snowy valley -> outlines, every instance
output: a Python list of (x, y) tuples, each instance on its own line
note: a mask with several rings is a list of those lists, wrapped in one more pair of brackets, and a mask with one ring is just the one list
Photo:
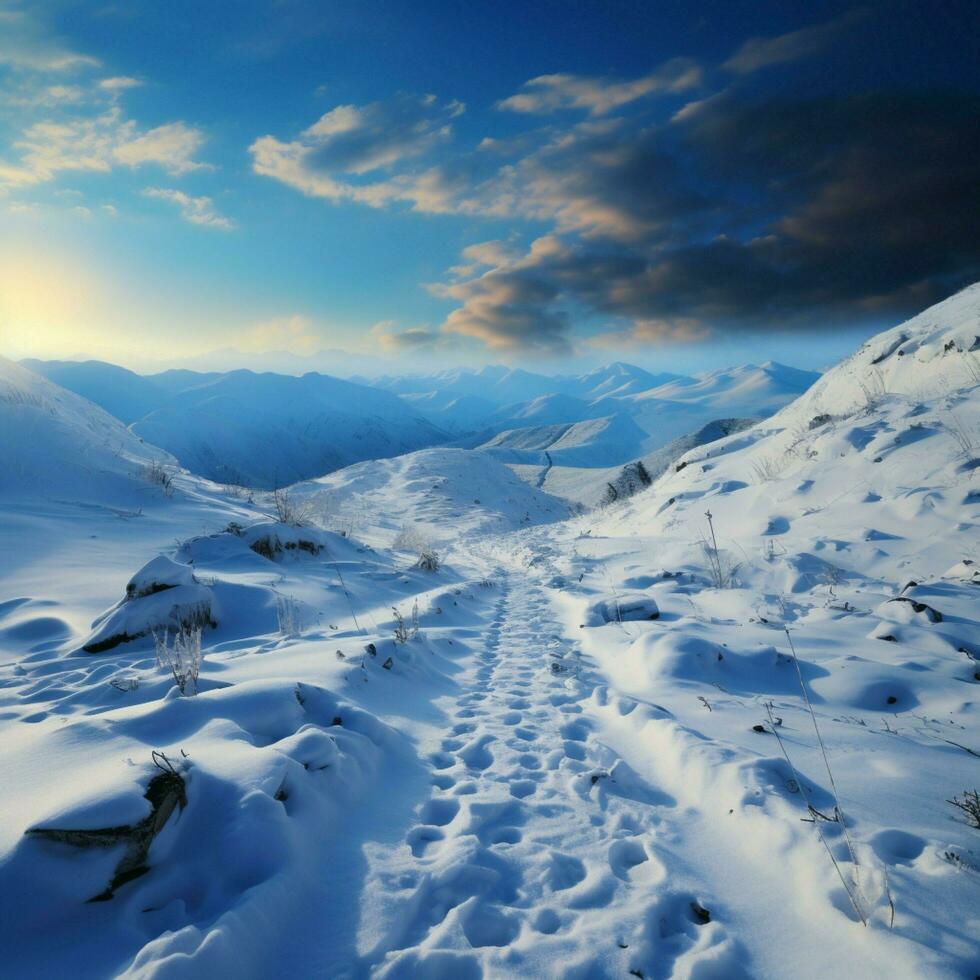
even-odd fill
[(555, 378), (505, 368), (380, 379), (176, 372), (144, 378), (107, 364), (0, 360), (0, 788), (0, 943), (4, 977), (356, 977), (497, 978), (972, 977), (980, 973), (980, 485), (980, 283), (877, 336), (821, 376), (770, 363), (687, 378), (616, 364), (584, 376)]

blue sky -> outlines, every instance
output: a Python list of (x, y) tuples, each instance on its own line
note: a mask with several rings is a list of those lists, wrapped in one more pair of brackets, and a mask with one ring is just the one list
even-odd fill
[(617, 360), (683, 371), (770, 358), (806, 367), (822, 367), (874, 332), (980, 276), (977, 40), (980, 21), (975, 3), (532, 3), (120, 3), (0, 2), (0, 345), (13, 356), (95, 356), (139, 367), (176, 363), (302, 365), (341, 372), (505, 361), (539, 370)]

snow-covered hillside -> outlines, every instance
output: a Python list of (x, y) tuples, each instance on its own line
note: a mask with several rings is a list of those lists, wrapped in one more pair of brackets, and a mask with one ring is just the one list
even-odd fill
[(141, 479), (139, 471), (152, 461), (174, 462), (167, 454), (147, 445), (99, 407), (9, 360), (0, 357), (0, 469), (0, 495), (7, 497), (55, 497), (67, 492), (79, 499), (86, 500), (123, 493)]
[(498, 434), (479, 447), (511, 463), (536, 463), (540, 465), (558, 465), (589, 468), (612, 466), (637, 457), (641, 452), (646, 440), (646, 434), (624, 413), (575, 423), (544, 425), (507, 430)]
[(293, 493), (323, 522), (338, 526), (350, 526), (353, 534), (380, 545), (390, 545), (401, 529), (414, 527), (438, 546), (464, 537), (475, 538), (562, 520), (569, 515), (568, 505), (523, 481), (489, 452), (454, 449), (429, 449), (391, 459), (358, 464), (291, 488)]
[[(980, 438), (980, 287), (971, 288), (873, 340), (770, 419), (685, 449), (645, 491), (573, 518), (544, 473), (525, 482), (490, 451), (437, 448), (344, 468), (279, 495), (234, 495), (191, 474), (174, 472), (170, 497), (157, 486), (93, 486), (88, 501), (74, 498), (78, 460), (106, 450), (104, 413), (24, 372), (0, 410), (54, 418), (43, 499), (33, 483), (10, 486), (0, 498), (0, 790), (0, 939), (4, 977), (452, 977), (844, 977), (955, 978), (980, 974), (980, 838), (967, 813), (980, 750), (980, 492), (976, 486)], [(196, 686), (182, 672), (200, 638), (202, 658)], [(122, 455), (152, 452), (130, 435)], [(183, 626), (177, 672), (166, 669)]]

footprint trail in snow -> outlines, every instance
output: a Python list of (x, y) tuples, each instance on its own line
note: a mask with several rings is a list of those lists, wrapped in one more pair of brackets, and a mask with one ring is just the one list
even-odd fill
[[(564, 976), (626, 976), (639, 954), (645, 914), (667, 890), (665, 869), (657, 854), (657, 827), (674, 800), (645, 783), (596, 738), (583, 703), (603, 693), (583, 658), (552, 619), (545, 591), (516, 573), (498, 579), (501, 592), (486, 637), (442, 738), (430, 754), (433, 790), (401, 847), (374, 855), (367, 893), (390, 896), (381, 921), (393, 925), (365, 958), (368, 971), (386, 976), (552, 976), (559, 956)], [(696, 928), (688, 903), (681, 903), (679, 936)]]

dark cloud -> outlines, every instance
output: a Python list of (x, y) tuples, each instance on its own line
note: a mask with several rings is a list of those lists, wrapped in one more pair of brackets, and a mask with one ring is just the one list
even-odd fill
[[(559, 75), (533, 80), (522, 94), (524, 110), (578, 109), (579, 121), (545, 126), (436, 157), (432, 148), (449, 138), (449, 120), (460, 108), (428, 99), (334, 109), (289, 144), (267, 136), (252, 147), (256, 169), (321, 198), (356, 200), (377, 207), (400, 204), (421, 212), (503, 219), (522, 229), (537, 226), (538, 238), (526, 252), (508, 247), (467, 255), (435, 293), (458, 304), (443, 323), (443, 333), (473, 337), (494, 348), (555, 352), (567, 349), (575, 322), (607, 321), (610, 333), (650, 340), (700, 336), (707, 330), (811, 329), (912, 310), (980, 276), (980, 242), (975, 227), (980, 208), (980, 96), (960, 91), (895, 91), (767, 98), (740, 82), (663, 118), (649, 80), (674, 77), (657, 71), (632, 83)], [(790, 60), (826, 43), (845, 20), (779, 38), (748, 42), (726, 66), (735, 73)]]
[(705, 102), (669, 127), (619, 128), (566, 142), (562, 153), (539, 152), (521, 163), (522, 173), (537, 199), (548, 202), (557, 224), (580, 232), (501, 267), (512, 297), (520, 297), (520, 331), (514, 331), (515, 302), (496, 305), (492, 294), (464, 283), (447, 294), (464, 302), (445, 322), (450, 331), (470, 318), (479, 296), (479, 336), (490, 342), (503, 339), (553, 347), (565, 342), (571, 319), (558, 311), (578, 308), (634, 322), (637, 336), (660, 342), (676, 324), (689, 336), (700, 325), (729, 330), (816, 329), (874, 315), (907, 313), (980, 276), (980, 244), (974, 226), (980, 210), (980, 98), (960, 94), (883, 93), (802, 101), (741, 102), (734, 93)]

